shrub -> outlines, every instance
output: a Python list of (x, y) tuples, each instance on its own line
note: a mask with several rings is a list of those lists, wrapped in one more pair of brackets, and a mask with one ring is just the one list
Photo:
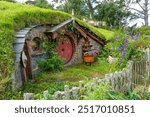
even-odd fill
[(39, 68), (43, 71), (47, 71), (62, 70), (63, 68), (63, 64), (61, 58), (56, 54), (55, 50), (58, 42), (55, 41), (51, 42), (44, 42), (48, 44), (44, 45), (44, 47), (46, 51), (46, 53), (47, 59), (43, 60), (38, 60), (37, 63)]
[(108, 99), (107, 91), (108, 93), (111, 88), (110, 85), (109, 85), (106, 83), (101, 83), (100, 85), (91, 87), (92, 86), (88, 86), (88, 88), (84, 96), (83, 95), (83, 99), (88, 100), (103, 100)]
[(63, 65), (61, 59), (57, 54), (53, 54), (53, 56), (52, 57), (47, 59), (48, 60), (41, 60), (37, 61), (38, 65), (39, 68), (43, 71), (48, 71), (61, 70), (63, 69)]
[(43, 99), (46, 100), (53, 100), (54, 99), (52, 95), (57, 91), (63, 91), (64, 87), (64, 83), (59, 81), (55, 82), (51, 87), (50, 85), (47, 91), (48, 94), (46, 95), (43, 93), (37, 93), (34, 97), (34, 99), (39, 100)]

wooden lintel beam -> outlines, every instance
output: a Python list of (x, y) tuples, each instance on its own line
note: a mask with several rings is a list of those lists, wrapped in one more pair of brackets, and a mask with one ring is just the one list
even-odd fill
[(87, 38), (87, 34), (78, 26), (76, 24), (76, 28), (84, 38)]
[(85, 30), (84, 32), (84, 28), (83, 30), (79, 25), (76, 25), (76, 28), (81, 34), (85, 39), (91, 39), (91, 38), (97, 42), (102, 45), (105, 45), (105, 41), (103, 41), (99, 39), (90, 33), (88, 32), (87, 34)]
[(105, 41), (103, 41), (99, 39), (90, 33), (88, 33), (88, 35), (100, 44), (103, 45), (105, 45)]

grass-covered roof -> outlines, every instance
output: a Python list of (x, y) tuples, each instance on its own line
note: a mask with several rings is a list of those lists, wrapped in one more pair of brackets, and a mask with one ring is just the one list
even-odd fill
[[(61, 22), (71, 18), (71, 15), (63, 12), (59, 11), (44, 9), (33, 6), (19, 4), (15, 3), (11, 3), (2, 1), (0, 1), (0, 85), (5, 82), (5, 78), (6, 78), (10, 77), (12, 72), (15, 69), (11, 66), (13, 65), (13, 60), (14, 56), (13, 51), (13, 46), (12, 44), (14, 40), (15, 32), (26, 27), (33, 26), (31, 25), (46, 24), (57, 24)], [(85, 27), (88, 28), (102, 38), (108, 40), (113, 37), (114, 37), (114, 33), (113, 32), (102, 29), (100, 29), (93, 27), (82, 21), (78, 19), (76, 19), (76, 21)]]

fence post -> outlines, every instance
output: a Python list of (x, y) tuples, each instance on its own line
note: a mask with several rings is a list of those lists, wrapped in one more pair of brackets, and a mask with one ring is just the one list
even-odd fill
[(65, 95), (64, 99), (66, 100), (70, 100), (70, 92), (69, 87), (70, 86), (66, 85), (64, 87), (64, 97)]
[(78, 87), (74, 87), (73, 86), (72, 91), (73, 94), (74, 100), (78, 100)]
[(118, 91), (119, 91), (119, 89), (118, 84), (119, 86), (118, 81), (118, 73), (117, 70), (114, 74), (114, 82), (115, 90)]
[(119, 91), (122, 91), (123, 86), (122, 83), (122, 78), (123, 80), (122, 75), (122, 71), (119, 71), (118, 74), (118, 80), (119, 86), (118, 84)]
[(79, 81), (79, 89), (82, 89), (84, 86), (84, 82), (83, 81)]
[(115, 90), (115, 83), (114, 78), (114, 74), (112, 74), (111, 83), (112, 89)]
[(98, 79), (98, 84), (100, 84), (104, 81), (102, 79)]
[(43, 92), (43, 95), (44, 99), (47, 99), (49, 94), (48, 91), (49, 90), (47, 90)]
[(129, 71), (128, 82), (128, 90), (132, 90), (133, 89), (133, 85), (132, 85), (134, 81), (133, 82), (132, 71), (133, 65), (133, 61), (129, 61), (128, 64), (128, 71), (129, 69), (128, 73)]
[(54, 98), (58, 100), (62, 99), (62, 98), (64, 94), (64, 92), (58, 91), (54, 93)]
[(98, 85), (98, 78), (97, 77), (93, 79), (93, 81), (94, 85)]
[(123, 82), (122, 80), (123, 90), (125, 92), (127, 92), (127, 87), (128, 89), (127, 84), (127, 70), (124, 68), (122, 72)]
[(32, 93), (24, 93), (24, 100), (33, 100), (34, 98), (34, 94)]
[(146, 77), (147, 75), (149, 79), (150, 75), (150, 44), (149, 46), (146, 50), (146, 60), (147, 58), (146, 65), (146, 69), (147, 67), (146, 72)]

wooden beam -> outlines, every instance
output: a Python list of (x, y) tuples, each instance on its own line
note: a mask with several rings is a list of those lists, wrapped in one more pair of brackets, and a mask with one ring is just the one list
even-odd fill
[(103, 45), (105, 45), (105, 41), (100, 38), (98, 38), (90, 33), (91, 32), (87, 32), (77, 24), (76, 24), (75, 28), (77, 29), (84, 38), (88, 40), (92, 38), (94, 40), (100, 44)]
[(100, 39), (96, 37), (90, 33), (88, 33), (89, 36), (97, 42), (102, 45), (105, 45), (105, 41), (103, 41)]
[(84, 38), (87, 38), (87, 34), (83, 31), (85, 30), (82, 30), (77, 24), (75, 27), (80, 33)]

